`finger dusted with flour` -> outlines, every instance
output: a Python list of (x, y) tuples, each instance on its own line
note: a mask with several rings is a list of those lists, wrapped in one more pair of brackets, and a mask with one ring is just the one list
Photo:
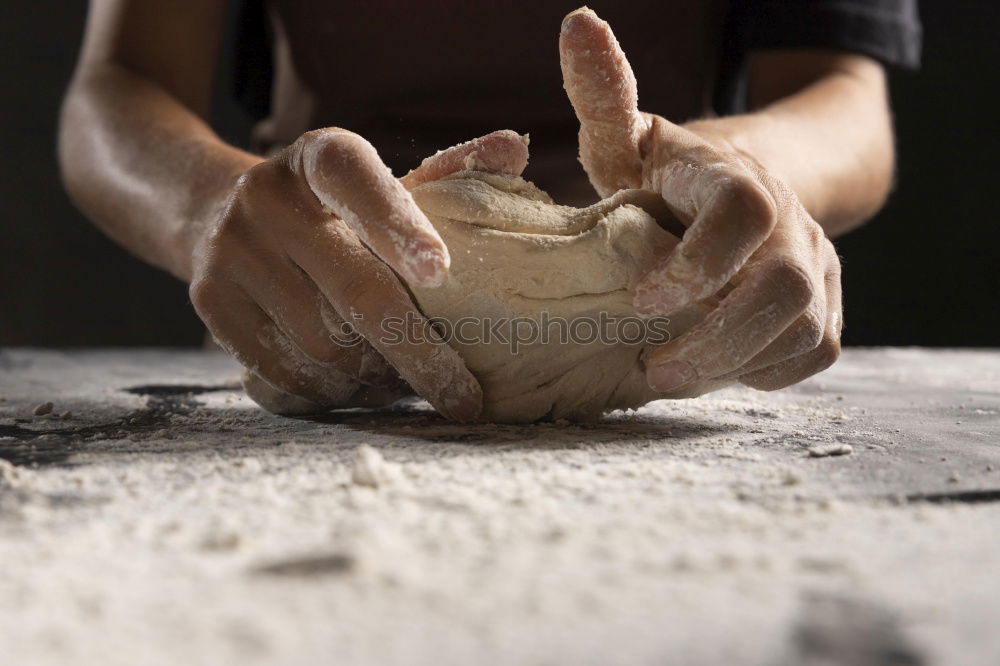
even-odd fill
[(563, 20), (559, 43), (564, 86), (580, 122), (579, 144), (581, 161), (595, 189), (603, 196), (608, 196), (621, 189), (641, 187), (642, 167), (638, 146), (648, 126), (638, 108), (638, 96), (636, 79), (624, 54), (608, 24), (586, 7), (570, 13)]
[[(449, 418), (466, 421), (479, 416), (483, 391), (456, 351), (442, 344), (413, 303), (402, 282), (431, 289), (446, 279), (449, 257), (445, 245), (401, 181), (395, 179), (368, 142), (353, 133), (333, 128), (307, 133), (284, 151), (247, 169), (230, 192), (221, 215), (210, 221), (193, 254), (195, 268), (190, 291), (194, 306), (215, 337), (252, 372), (251, 395), (264, 407), (296, 412), (385, 404), (414, 391)], [(514, 132), (503, 130), (444, 151), (425, 161), (411, 176), (426, 183), (463, 168), (469, 158), (503, 172), (521, 172), (527, 160), (527, 142)], [(385, 321), (412, 322), (416, 333), (396, 342), (386, 339)]]
[(360, 136), (340, 129), (326, 129), (307, 134), (300, 141), (299, 154), (304, 175), (311, 189), (324, 207), (348, 225), (374, 253), (408, 280), (422, 285), (433, 286), (444, 280), (450, 261), (447, 248), (402, 185), (382, 162), (374, 148)]
[(528, 163), (528, 136), (519, 134), (510, 130), (501, 130), (443, 150), (425, 159), (420, 165), (399, 180), (408, 190), (420, 185), (468, 168), (475, 168), (475, 170), (514, 175), (521, 175)]

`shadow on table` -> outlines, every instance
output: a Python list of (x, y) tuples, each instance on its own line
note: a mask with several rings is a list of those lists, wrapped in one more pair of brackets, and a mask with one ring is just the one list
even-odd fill
[[(712, 437), (735, 431), (738, 426), (665, 415), (613, 414), (591, 423), (466, 424), (447, 421), (419, 400), (403, 400), (387, 408), (339, 410), (312, 417), (289, 418), (243, 409), (218, 409), (219, 417), (184, 419), (204, 404), (197, 398), (203, 394), (242, 391), (235, 385), (147, 385), (122, 388), (126, 392), (146, 397), (146, 406), (105, 422), (78, 423), (74, 421), (17, 419), (11, 424), (0, 424), (0, 458), (17, 465), (63, 465), (75, 453), (162, 453), (243, 447), (250, 441), (274, 440), (275, 429), (286, 437), (328, 431), (344, 430), (367, 433), (380, 439), (380, 446), (405, 446), (409, 442), (481, 446), (484, 452), (504, 449), (577, 449), (595, 446), (676, 443)], [(231, 445), (220, 437), (204, 438), (227, 430), (237, 432), (242, 428), (221, 423), (241, 419), (246, 437), (234, 437)], [(357, 446), (356, 437), (344, 445)], [(163, 437), (168, 430), (174, 438)]]
[(702, 421), (683, 416), (612, 413), (592, 422), (570, 423), (539, 422), (530, 424), (460, 423), (449, 421), (429, 409), (424, 403), (414, 400), (400, 402), (390, 407), (377, 410), (343, 410), (301, 419), (315, 424), (334, 425), (364, 431), (378, 436), (437, 443), (480, 444), (487, 446), (520, 444), (533, 448), (579, 448), (594, 444), (649, 442), (678, 442), (721, 435), (737, 431), (738, 425)]

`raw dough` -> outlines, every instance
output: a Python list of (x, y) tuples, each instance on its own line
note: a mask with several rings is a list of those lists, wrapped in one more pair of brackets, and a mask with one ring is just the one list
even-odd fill
[[(639, 322), (632, 305), (633, 289), (639, 278), (678, 243), (679, 224), (655, 193), (627, 189), (583, 210), (554, 204), (546, 193), (519, 177), (466, 171), (416, 187), (411, 194), (447, 243), (453, 262), (446, 282), (438, 288), (411, 288), (415, 300), (426, 317), (446, 320), (452, 327), (465, 316), (494, 323), (521, 319), (521, 336), (533, 332), (525, 318), (541, 323), (543, 311), (552, 320), (561, 319), (578, 332), (577, 341), (561, 340), (559, 327), (548, 328), (553, 335), (547, 344), (536, 337), (513, 353), (509, 339), (518, 331), (513, 323), (499, 329), (508, 339), (466, 344), (450, 338), (449, 343), (461, 355), (484, 389), (484, 420), (503, 422), (529, 422), (544, 418), (589, 419), (617, 408), (635, 408), (660, 396), (646, 384), (643, 361), (650, 344), (610, 344), (601, 340), (586, 343), (590, 324), (572, 324), (579, 319), (600, 324), (601, 312), (609, 322), (626, 318)], [(673, 338), (694, 326), (707, 313), (707, 303), (672, 316), (668, 328)], [(479, 334), (483, 326), (468, 324), (464, 332)], [(629, 324), (622, 332), (635, 336), (637, 324)]]

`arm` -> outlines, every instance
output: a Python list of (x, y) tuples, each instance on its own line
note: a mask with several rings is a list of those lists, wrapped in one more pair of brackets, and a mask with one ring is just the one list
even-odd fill
[(59, 155), (65, 187), (76, 204), (104, 232), (143, 259), (190, 283), (193, 274), (192, 259), (194, 245), (210, 219), (218, 216), (239, 176), (263, 160), (223, 143), (206, 123), (225, 6), (224, 0), (150, 0), (143, 2), (96, 0), (91, 5), (82, 53), (63, 107), (59, 139)]
[(832, 238), (840, 235), (869, 219), (884, 203), (891, 185), (894, 166), (893, 139), (890, 112), (883, 67), (867, 57), (830, 52), (784, 51), (753, 53), (749, 63), (749, 107), (753, 113), (689, 123), (684, 127), (708, 140), (752, 159), (789, 185), (810, 214)]
[[(205, 123), (225, 4), (222, 0), (93, 0), (82, 55), (62, 110), (59, 149), (64, 182), (73, 200), (101, 229), (137, 254), (190, 283), (191, 302), (215, 338), (255, 376), (255, 397), (274, 389), (297, 398), (295, 410), (387, 402), (411, 387), (446, 415), (460, 419), (475, 418), (481, 406), (481, 388), (454, 350), (434, 339), (398, 277), (426, 287), (445, 278), (450, 260), (443, 243), (404, 185), (460, 169), (465, 155), (475, 152), (486, 167), (518, 174), (527, 161), (527, 147), (514, 132), (498, 132), (431, 157), (403, 182), (396, 180), (365, 139), (341, 129), (325, 129), (308, 133), (268, 161), (223, 143)], [(388, 316), (414, 322), (414, 334), (401, 344), (387, 345), (381, 324)], [(360, 344), (343, 345), (335, 338), (347, 321), (364, 337)]]

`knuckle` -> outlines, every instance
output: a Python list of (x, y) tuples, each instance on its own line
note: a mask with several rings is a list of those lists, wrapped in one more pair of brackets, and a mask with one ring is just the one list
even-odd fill
[(750, 179), (745, 177), (736, 177), (725, 180), (720, 186), (720, 191), (718, 195), (725, 204), (733, 209), (744, 227), (756, 235), (768, 237), (777, 223), (777, 208), (773, 198), (759, 186)]
[(829, 239), (826, 239), (825, 253), (826, 255), (827, 271), (833, 279), (839, 282), (842, 274), (842, 265), (840, 257), (837, 252), (835, 247)]
[(370, 145), (360, 136), (351, 132), (334, 128), (321, 129), (305, 134), (306, 146), (304, 154), (307, 163), (315, 167), (340, 167), (355, 164)]
[(810, 218), (805, 226), (807, 238), (810, 247), (824, 253), (833, 249), (832, 243), (827, 237), (821, 226)]
[(263, 190), (272, 186), (275, 179), (275, 169), (274, 164), (270, 161), (265, 161), (252, 167), (240, 176), (234, 189), (236, 194), (236, 199), (241, 200), (255, 196)]
[(210, 259), (215, 257), (227, 244), (229, 239), (235, 237), (245, 226), (244, 221), (247, 217), (244, 200), (234, 199), (227, 207), (218, 220), (215, 226), (210, 233), (208, 250)]
[(832, 335), (826, 335), (821, 338), (820, 344), (810, 353), (814, 364), (815, 372), (820, 372), (830, 367), (839, 359), (841, 351), (841, 345), (840, 340)]
[(221, 276), (230, 272), (234, 266), (241, 264), (246, 257), (246, 249), (250, 244), (249, 240), (252, 234), (248, 228), (248, 216), (242, 211), (232, 206), (224, 212), (206, 238), (202, 246), (202, 267), (203, 279), (215, 281)]
[(290, 211), (301, 212), (302, 197), (298, 197), (293, 183), (287, 179), (287, 173), (266, 163), (262, 163), (243, 174), (235, 186), (230, 198), (208, 234), (206, 243), (207, 259), (224, 264), (230, 262), (236, 256), (244, 258), (248, 251), (266, 246), (282, 237), (276, 231), (286, 232), (305, 217), (301, 215), (288, 214)]
[(335, 126), (330, 126), (312, 130), (306, 132), (301, 135), (300, 141), (307, 144), (327, 141), (339, 136), (358, 136), (351, 131)]
[(220, 307), (222, 299), (217, 283), (209, 274), (193, 281), (189, 287), (189, 297), (195, 308), (202, 317), (205, 318)]
[(767, 368), (761, 369), (741, 376), (739, 381), (749, 387), (764, 391), (772, 391), (781, 389), (796, 383), (825, 370), (834, 364), (840, 356), (841, 347), (839, 339), (834, 335), (828, 333), (822, 337), (817, 347), (804, 355)]
[(806, 309), (816, 296), (816, 287), (809, 271), (802, 263), (794, 259), (787, 258), (774, 261), (769, 268), (769, 276), (774, 285), (777, 292), (783, 294), (801, 310)]
[(239, 179), (233, 189), (232, 194), (222, 215), (218, 229), (222, 233), (227, 234), (236, 229), (242, 229), (248, 222), (252, 222), (256, 219), (268, 218), (287, 201), (289, 193), (293, 191), (290, 172), (275, 161), (271, 160), (259, 164), (246, 171)]
[(796, 350), (800, 353), (809, 352), (818, 348), (824, 340), (824, 323), (818, 314), (812, 310), (807, 310), (802, 316), (799, 323), (796, 339)]

